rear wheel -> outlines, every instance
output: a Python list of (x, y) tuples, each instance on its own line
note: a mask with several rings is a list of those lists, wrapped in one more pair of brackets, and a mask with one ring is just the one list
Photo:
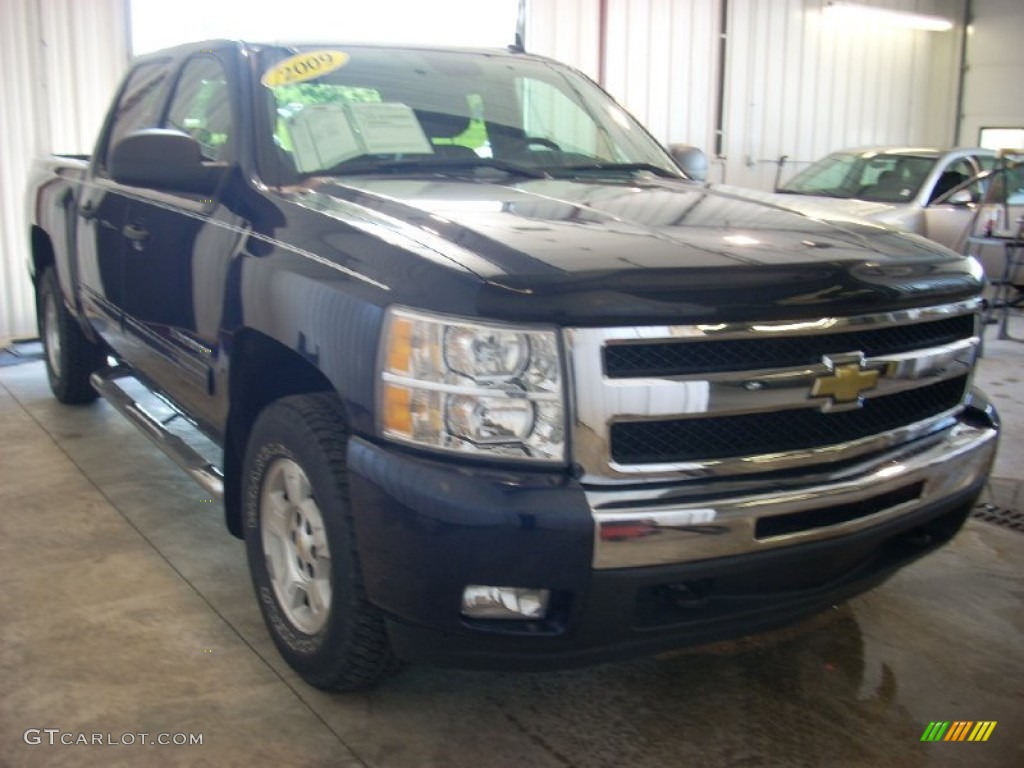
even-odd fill
[(53, 267), (48, 267), (40, 280), (37, 298), (40, 331), (44, 348), (47, 373), (52, 392), (59, 401), (68, 404), (79, 404), (91, 402), (98, 396), (89, 381), (90, 375), (104, 365), (105, 355), (101, 346), (90, 341), (65, 306), (56, 273)]
[(381, 615), (365, 598), (352, 524), (345, 467), (346, 431), (336, 396), (321, 393), (288, 397), (269, 405), (256, 420), (248, 445), (243, 470), (244, 530), (251, 575), (266, 625), (282, 657), (310, 684), (326, 690), (356, 690), (372, 687), (397, 668)]

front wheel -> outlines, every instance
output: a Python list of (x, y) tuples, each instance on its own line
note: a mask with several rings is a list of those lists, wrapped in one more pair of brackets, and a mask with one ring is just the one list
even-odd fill
[(352, 525), (345, 468), (346, 431), (336, 396), (321, 393), (288, 397), (271, 404), (258, 416), (248, 443), (243, 471), (245, 538), (251, 576), (266, 625), (282, 657), (309, 683), (325, 690), (355, 690), (373, 687), (397, 667), (381, 616), (365, 597)]
[(91, 374), (103, 366), (105, 357), (102, 347), (89, 340), (64, 304), (56, 272), (52, 266), (44, 271), (39, 283), (37, 298), (39, 317), (39, 327), (45, 352), (46, 369), (52, 392), (60, 402), (68, 404), (82, 404), (94, 401), (98, 395), (91, 385), (89, 379)]

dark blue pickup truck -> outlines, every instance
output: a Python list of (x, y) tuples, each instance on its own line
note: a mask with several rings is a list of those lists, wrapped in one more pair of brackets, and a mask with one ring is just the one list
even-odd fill
[[(869, 588), (957, 533), (985, 482), (997, 444), (997, 414), (971, 381), (981, 333), (980, 265), (922, 239), (874, 225), (811, 219), (755, 195), (718, 191), (686, 178), (669, 153), (595, 84), (567, 67), (523, 52), (331, 45), (289, 47), (214, 40), (138, 58), (118, 92), (91, 158), (56, 157), (36, 162), (30, 194), (32, 267), (51, 386), (62, 403), (87, 403), (102, 394), (223, 503), (228, 529), (246, 542), (254, 586), (269, 630), (284, 657), (311, 684), (332, 690), (372, 686), (403, 660), (496, 668), (539, 668), (588, 663), (725, 638), (786, 624)], [(138, 404), (137, 383), (158, 394), (218, 446), (222, 460), (210, 461)]]

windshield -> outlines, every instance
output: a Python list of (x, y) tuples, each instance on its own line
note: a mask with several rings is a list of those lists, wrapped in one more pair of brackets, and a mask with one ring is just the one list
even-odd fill
[[(262, 93), (265, 100), (272, 151), (266, 153), (285, 178), (318, 175), (427, 172), (515, 174), (523, 177), (648, 173), (676, 177), (683, 176), (666, 152), (629, 116), (590, 81), (571, 70), (551, 62), (514, 55), (387, 48), (322, 48), (303, 50), (272, 48), (261, 52)], [(329, 72), (311, 78), (318, 67)]]
[(855, 199), (875, 202), (894, 203), (910, 202), (916, 195), (936, 162), (935, 158), (916, 155), (882, 154), (867, 153), (866, 154), (840, 153), (831, 154), (813, 164), (780, 187), (777, 191), (785, 193)]

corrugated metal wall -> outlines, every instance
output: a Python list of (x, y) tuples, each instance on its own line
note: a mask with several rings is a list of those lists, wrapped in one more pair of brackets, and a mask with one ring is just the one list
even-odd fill
[(0, 5), (0, 70), (6, 74), (4, 86), (0, 91), (0, 123), (4, 127), (0, 150), (0, 343), (35, 335), (34, 300), (25, 265), (28, 255), (24, 191), (31, 157), (49, 152), (89, 153), (107, 106), (128, 59), (127, 6), (124, 0), (1, 0)]
[[(943, 145), (952, 143), (955, 129), (960, 39), (959, 31), (933, 32), (845, 20), (841, 24), (822, 14), (820, 0), (729, 0), (725, 117), (725, 181), (770, 190), (777, 170), (772, 161), (785, 154), (792, 162), (786, 174), (837, 148), (872, 144), (905, 145)], [(940, 15), (962, 20), (964, 0), (891, 0), (873, 5)]]
[(607, 4), (605, 63), (605, 86), (627, 109), (640, 118), (656, 137), (664, 143), (681, 143), (695, 145), (710, 153), (714, 146), (714, 125), (718, 71), (718, 31), (722, 0), (610, 0)]
[(971, 143), (978, 141), (980, 128), (1024, 128), (1024, 42), (1021, 38), (1021, 30), (1024, 26), (1024, 4), (1019, 0), (972, 0), (972, 28), (967, 47), (967, 70), (965, 84), (964, 112), (960, 135), (961, 143)]
[(619, 102), (648, 125), (661, 141), (710, 146), (714, 124), (718, 16), (721, 0), (610, 0), (605, 4), (604, 59), (602, 68), (601, 0), (530, 0), (527, 4), (526, 49), (571, 64), (602, 84)]
[[(559, 58), (592, 74), (601, 73), (601, 8), (605, 7), (603, 85), (664, 143), (689, 143), (714, 154), (722, 3), (727, 14), (722, 158), (712, 158), (710, 180), (770, 189), (776, 174), (775, 162), (782, 154), (791, 158), (786, 175), (835, 148), (863, 144), (947, 144), (953, 142), (961, 35), (959, 27), (967, 0), (861, 0), (880, 7), (947, 16), (959, 24), (949, 32), (927, 32), (869, 24), (845, 24), (841, 29), (821, 15), (824, 0), (534, 0), (529, 6), (527, 49)], [(568, 30), (562, 25), (575, 17), (584, 22)]]
[(525, 46), (528, 51), (548, 56), (574, 66), (595, 80), (599, 80), (600, 44), (599, 10), (600, 4), (595, 0), (527, 0)]

